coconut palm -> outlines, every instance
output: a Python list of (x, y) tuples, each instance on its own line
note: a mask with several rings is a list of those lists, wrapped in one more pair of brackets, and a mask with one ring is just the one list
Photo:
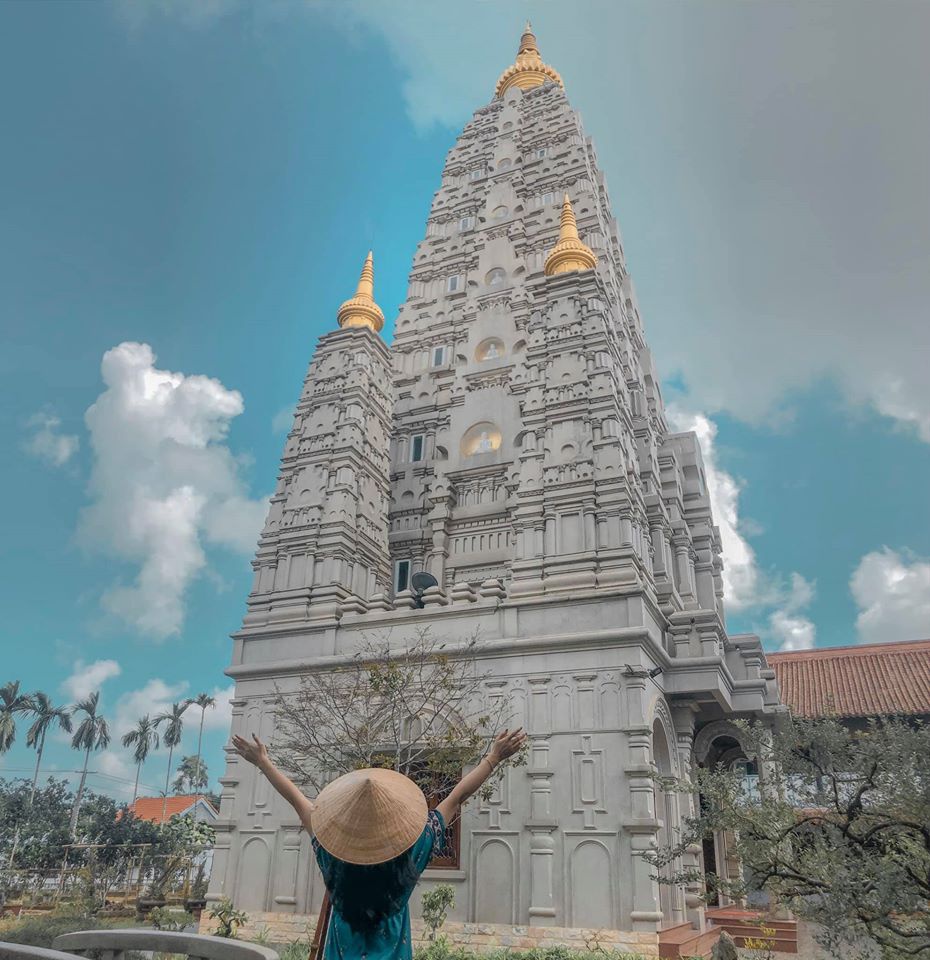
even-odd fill
[(190, 700), (179, 703), (172, 703), (170, 710), (158, 715), (155, 719), (156, 728), (165, 722), (166, 728), (162, 738), (163, 744), (169, 746), (169, 754), (163, 801), (162, 822), (165, 818), (168, 792), (172, 765), (173, 749), (180, 744), (183, 730), (183, 714), (190, 704)]
[(200, 693), (195, 698), (188, 700), (188, 705), (195, 705), (201, 708), (201, 715), (199, 727), (196, 762), (193, 769), (199, 773), (201, 769), (201, 757), (202, 735), (205, 716), (205, 712), (208, 707), (215, 708), (216, 704), (215, 698), (205, 693)]
[(192, 755), (183, 757), (179, 765), (177, 775), (172, 784), (172, 789), (177, 793), (187, 792), (192, 794), (206, 789), (209, 782), (207, 768), (203, 761)]
[(37, 759), (28, 803), (31, 806), (35, 794), (46, 737), (50, 727), (57, 725), (60, 729), (68, 733), (72, 733), (71, 707), (55, 706), (47, 694), (41, 691), (37, 691), (29, 697), (30, 704), (29, 711), (34, 719), (26, 734), (26, 746), (37, 751)]
[(0, 754), (6, 753), (12, 745), (15, 739), (16, 727), (16, 716), (28, 711), (30, 707), (30, 701), (28, 695), (20, 693), (20, 681), (11, 681), (0, 687)]
[[(48, 695), (41, 691), (36, 691), (27, 698), (29, 702), (28, 710), (35, 718), (27, 731), (26, 746), (37, 751), (37, 759), (26, 810), (31, 809), (36, 789), (47, 734), (50, 727), (57, 723), (60, 729), (70, 733), (72, 728), (70, 707), (58, 707), (54, 705)], [(17, 823), (9, 858), (9, 866), (12, 867), (17, 849), (21, 826)]]
[(133, 756), (137, 769), (135, 780), (132, 804), (136, 803), (141, 768), (152, 749), (157, 749), (159, 745), (159, 737), (155, 724), (147, 714), (137, 720), (136, 725), (120, 739), (124, 747), (134, 747)]
[(70, 823), (70, 831), (72, 838), (76, 838), (77, 820), (86, 780), (90, 751), (104, 749), (109, 745), (110, 739), (109, 727), (105, 718), (99, 714), (99, 690), (75, 704), (73, 713), (85, 713), (84, 717), (73, 736), (71, 742), (72, 748), (84, 750), (85, 754), (81, 779), (72, 809)]

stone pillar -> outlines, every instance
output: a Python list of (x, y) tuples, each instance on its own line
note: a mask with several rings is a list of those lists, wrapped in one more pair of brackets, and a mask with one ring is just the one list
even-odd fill
[[(672, 712), (676, 735), (676, 744), (680, 777), (686, 780), (691, 778), (693, 765), (693, 748), (695, 717), (695, 707), (689, 704), (674, 708)], [(705, 916), (702, 884), (696, 880), (685, 885), (683, 892), (685, 918), (701, 930), (705, 929)], [(682, 821), (696, 815), (699, 799), (695, 793), (678, 793), (679, 815)], [(680, 865), (683, 870), (700, 870), (702, 862), (702, 852), (700, 844), (691, 844), (684, 853)]]
[(632, 809), (631, 818), (623, 824), (630, 841), (630, 883), (633, 901), (630, 917), (632, 930), (654, 932), (662, 920), (658, 884), (653, 878), (654, 868), (642, 858), (643, 854), (656, 848), (660, 825), (655, 812), (653, 769), (651, 761), (651, 730), (646, 724), (646, 678), (633, 676), (626, 681), (628, 763), (625, 769)]
[(554, 834), (558, 826), (558, 820), (553, 816), (551, 806), (552, 795), (551, 782), (554, 772), (549, 766), (549, 741), (547, 737), (534, 737), (531, 743), (529, 765), (526, 771), (530, 784), (530, 814), (524, 825), (530, 832), (530, 902), (529, 908), (530, 926), (556, 926), (557, 911), (555, 897), (555, 860), (556, 844)]

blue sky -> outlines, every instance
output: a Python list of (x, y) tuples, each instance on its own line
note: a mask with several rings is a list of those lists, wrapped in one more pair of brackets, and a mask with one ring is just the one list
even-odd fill
[[(701, 433), (727, 553), (731, 631), (756, 630), (770, 649), (903, 639), (930, 635), (930, 385), (924, 371), (930, 351), (930, 124), (925, 107), (930, 6), (920, 3), (578, 2), (248, 2), (236, 0), (0, 4), (0, 270), (2, 491), (3, 675), (66, 700), (98, 686), (116, 730), (184, 695), (215, 691), (222, 705), (209, 719), (205, 755), (214, 777), (220, 774), (230, 686), (223, 673), (250, 583), (249, 557), (283, 444), (282, 412), (295, 402), (315, 343), (353, 287), (365, 250), (375, 247), (376, 295), (391, 324), (447, 151), (470, 112), (489, 101), (497, 75), (512, 61), (523, 19), (532, 18), (544, 57), (560, 71), (598, 149), (674, 425)], [(94, 786), (121, 793), (133, 768), (116, 749), (96, 761)], [(32, 765), (20, 742), (0, 762), (10, 774)], [(76, 766), (65, 743), (48, 748), (48, 769)], [(157, 788), (166, 759), (159, 754), (145, 770), (142, 782)], [(183, 749), (195, 749), (194, 717)]]

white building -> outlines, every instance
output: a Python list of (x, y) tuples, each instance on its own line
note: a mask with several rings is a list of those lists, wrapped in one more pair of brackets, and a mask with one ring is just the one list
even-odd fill
[[(356, 295), (339, 310), (339, 327), (321, 338), (310, 365), (254, 564), (255, 580), (228, 673), (236, 680), (232, 731), (273, 739), (273, 685), (292, 690), (302, 673), (339, 663), (353, 652), (362, 634), (391, 629), (396, 637), (424, 623), (453, 642), (480, 630), (480, 653), (497, 696), (506, 696), (531, 737), (530, 766), (510, 772), (491, 802), (470, 806), (463, 819), (456, 868), (428, 871), (424, 882), (452, 882), (457, 890), (452, 921), (479, 921), (503, 937), (568, 938), (581, 927), (611, 930), (611, 943), (655, 953), (659, 928), (705, 921), (697, 892), (658, 885), (640, 855), (672, 832), (690, 799), (655, 793), (654, 770), (672, 774), (731, 748), (732, 717), (773, 718), (782, 708), (758, 638), (728, 636), (724, 625), (721, 549), (696, 436), (671, 433), (598, 159), (555, 71), (543, 63), (528, 27), (515, 64), (503, 73), (491, 102), (477, 111), (448, 155), (389, 348), (383, 341), (369, 257)], [(253, 768), (228, 752), (211, 897), (227, 896), (248, 913), (314, 915), (323, 892), (308, 840), (293, 814)], [(438, 579), (417, 610), (407, 586), (420, 569)]]

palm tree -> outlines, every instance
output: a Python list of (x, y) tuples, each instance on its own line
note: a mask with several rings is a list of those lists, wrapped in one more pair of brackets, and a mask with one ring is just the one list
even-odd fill
[[(60, 728), (70, 733), (72, 729), (70, 707), (55, 707), (48, 695), (41, 691), (37, 691), (28, 697), (29, 703), (28, 710), (35, 718), (26, 735), (26, 746), (37, 750), (37, 759), (26, 811), (32, 808), (40, 769), (41, 760), (49, 727), (56, 723)], [(13, 864), (20, 834), (20, 824), (17, 823), (9, 858), (9, 867)]]
[(75, 704), (73, 713), (83, 712), (86, 716), (81, 722), (71, 740), (72, 749), (84, 749), (85, 755), (81, 779), (72, 809), (70, 823), (70, 831), (72, 838), (76, 838), (77, 820), (85, 784), (90, 751), (104, 749), (109, 745), (110, 739), (109, 727), (105, 718), (99, 714), (99, 690)]
[(208, 774), (206, 765), (196, 756), (190, 755), (182, 758), (178, 768), (178, 773), (172, 784), (172, 789), (177, 793), (182, 793), (187, 785), (187, 792), (192, 793), (206, 789), (208, 782)]
[(136, 721), (136, 726), (122, 737), (121, 742), (124, 747), (134, 746), (133, 758), (137, 766), (132, 804), (136, 803), (141, 768), (152, 749), (157, 749), (159, 745), (159, 736), (156, 729), (156, 723), (152, 722), (148, 714)]
[(216, 704), (215, 698), (205, 693), (200, 693), (193, 699), (188, 701), (188, 705), (197, 705), (202, 710), (200, 721), (199, 728), (195, 770), (200, 771), (201, 767), (201, 757), (202, 735), (205, 716), (205, 712), (208, 707), (215, 708)]
[(183, 727), (182, 715), (190, 704), (190, 700), (172, 704), (169, 711), (159, 714), (155, 719), (156, 728), (163, 722), (167, 724), (166, 729), (162, 737), (162, 742), (169, 747), (168, 769), (166, 774), (165, 789), (163, 800), (162, 822), (165, 818), (173, 753), (173, 749), (181, 742)]
[(41, 691), (37, 691), (29, 697), (30, 704), (29, 711), (35, 718), (27, 731), (26, 738), (26, 746), (37, 751), (37, 759), (28, 803), (31, 807), (36, 789), (47, 734), (50, 727), (56, 725), (67, 733), (72, 733), (71, 707), (62, 707), (54, 705), (48, 695)]
[(16, 715), (30, 711), (30, 698), (26, 695), (19, 692), (20, 685), (19, 681), (10, 681), (0, 688), (0, 754), (6, 753), (12, 745), (15, 739), (16, 727)]

